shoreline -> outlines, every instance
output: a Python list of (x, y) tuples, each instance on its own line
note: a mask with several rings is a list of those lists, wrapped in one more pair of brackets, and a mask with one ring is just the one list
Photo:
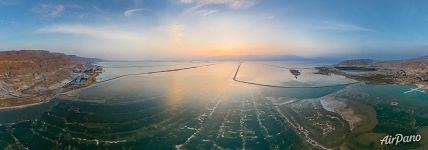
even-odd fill
[[(14, 100), (18, 101), (23, 100), (29, 103), (24, 104), (15, 104), (14, 106), (13, 102), (10, 106), (4, 106), (0, 107), (0, 112), (3, 111), (13, 110), (18, 109), (25, 108), (50, 102), (53, 99), (62, 94), (72, 91), (89, 87), (95, 84), (96, 82), (96, 78), (101, 73), (96, 73), (90, 74), (84, 73), (85, 75), (89, 75), (89, 77), (83, 82), (81, 82), (81, 78), (76, 78), (64, 85), (64, 86), (54, 89), (43, 91), (43, 93), (38, 93), (34, 95), (27, 96), (23, 96), (11, 95), (11, 93), (7, 93), (16, 99), (11, 98), (7, 99), (4, 99), (0, 100), (1, 101), (10, 100)], [(100, 67), (98, 66), (92, 66), (95, 67)]]
[[(82, 86), (78, 88), (74, 88), (70, 89), (67, 91), (59, 92), (54, 95), (51, 97), (47, 98), (44, 100), (40, 102), (26, 104), (22, 105), (10, 106), (4, 107), (0, 107), (0, 112), (12, 110), (20, 109), (29, 107), (43, 104), (47, 103), (51, 101), (59, 96), (76, 90), (80, 90), (85, 89), (97, 84), (96, 77), (100, 74), (96, 74), (96, 75), (91, 77), (96, 80), (89, 80), (88, 79), (89, 83), (86, 83), (82, 84)], [(62, 90), (67, 89), (66, 86), (65, 86), (55, 90)]]
[(0, 107), (0, 112), (12, 110), (20, 109), (29, 107), (43, 104), (47, 103), (51, 101), (59, 96), (67, 93), (70, 92), (77, 90), (85, 89), (90, 87), (96, 84), (95, 83), (95, 82), (87, 86), (80, 88), (76, 89), (72, 89), (68, 91), (62, 92), (60, 92), (56, 94), (50, 98), (47, 98), (46, 100), (39, 102), (27, 104), (14, 106)]
[(318, 67), (314, 68), (317, 69), (319, 74), (327, 75), (332, 74), (343, 76), (347, 78), (351, 79), (368, 84), (380, 84), (378, 85), (387, 84), (391, 84), (405, 86), (411, 86), (409, 85), (415, 86), (421, 89), (422, 90), (417, 90), (423, 93), (428, 94), (428, 82), (422, 81), (415, 81), (409, 82), (405, 80), (406, 78), (395, 77), (388, 74), (384, 74), (383, 72), (375, 71), (369, 73), (361, 74), (351, 74), (339, 69), (334, 68), (334, 67), (327, 66), (325, 67)]
[(62, 87), (55, 90), (59, 90), (70, 89), (68, 90), (63, 92), (59, 92), (54, 95), (51, 97), (47, 98), (44, 100), (39, 102), (26, 104), (22, 105), (10, 106), (4, 107), (0, 107), (0, 112), (5, 111), (17, 109), (25, 108), (50, 102), (53, 99), (59, 96), (76, 90), (80, 90), (88, 88), (98, 84), (106, 82), (119, 78), (126, 76), (134, 75), (151, 74), (159, 73), (170, 72), (185, 70), (198, 68), (200, 67), (204, 67), (214, 65), (216, 64), (209, 64), (207, 65), (203, 65), (190, 67), (180, 68), (165, 70), (156, 71), (140, 73), (138, 74), (128, 74), (120, 76), (105, 80), (97, 81), (96, 82), (96, 77), (100, 74), (97, 74), (91, 77), (93, 79), (91, 80), (87, 80), (87, 82), (81, 84), (79, 87), (67, 88), (67, 86)]
[(38, 105), (50, 102), (51, 100), (55, 98), (55, 97), (51, 98), (49, 100), (35, 103), (28, 104), (15, 106), (1, 107), (0, 108), (0, 112), (12, 110), (20, 109), (29, 107)]

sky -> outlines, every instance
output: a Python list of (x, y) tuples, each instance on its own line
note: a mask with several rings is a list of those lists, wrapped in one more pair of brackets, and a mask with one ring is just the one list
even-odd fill
[(190, 58), (217, 56), (251, 56), (296, 55), (304, 57), (329, 57), (366, 58), (405, 58), (428, 55), (428, 1), (376, 0), (219, 0), (0, 0), (0, 51), (28, 49), (40, 49), (82, 56), (116, 60), (140, 60)]

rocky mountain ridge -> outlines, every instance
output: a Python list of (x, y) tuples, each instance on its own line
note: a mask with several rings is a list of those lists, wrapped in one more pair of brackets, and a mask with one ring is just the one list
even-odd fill
[(76, 88), (89, 85), (95, 81), (95, 77), (99, 74), (101, 69), (100, 67), (87, 62), (86, 58), (80, 57), (73, 55), (68, 55), (60, 53), (52, 53), (48, 51), (40, 50), (21, 50), (19, 51), (4, 51), (0, 52), (0, 108), (23, 105), (46, 101), (59, 93)]

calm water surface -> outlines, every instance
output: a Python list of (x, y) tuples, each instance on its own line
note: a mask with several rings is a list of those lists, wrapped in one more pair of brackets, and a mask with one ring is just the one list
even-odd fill
[[(211, 64), (215, 65), (180, 71), (145, 75), (132, 75), (97, 84), (87, 88), (61, 95), (49, 102), (41, 105), (20, 109), (0, 112), (0, 146), (4, 149), (157, 149), (289, 149), (304, 149), (311, 148), (304, 136), (298, 134), (286, 120), (277, 107), (288, 102), (305, 99), (316, 99), (344, 88), (346, 86), (337, 86), (322, 88), (298, 88), (292, 89), (263, 87), (236, 82), (232, 80), (238, 64), (237, 62), (106, 62), (101, 64), (105, 71), (97, 80), (101, 81), (123, 75)], [(237, 77), (241, 80), (266, 84), (281, 85), (317, 86), (350, 83), (354, 81), (338, 76), (325, 76), (313, 74), (314, 70), (309, 68), (317, 65), (305, 64), (300, 64), (302, 74), (296, 80), (285, 67), (296, 67), (296, 65), (288, 62), (247, 62), (242, 65)], [(373, 91), (380, 90), (393, 90), (404, 91), (409, 88), (379, 87)]]

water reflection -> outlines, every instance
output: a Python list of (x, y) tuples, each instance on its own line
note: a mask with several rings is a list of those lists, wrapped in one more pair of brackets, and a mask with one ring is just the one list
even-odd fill
[[(312, 148), (305, 137), (300, 134), (287, 120), (283, 112), (287, 104), (309, 99), (316, 99), (340, 90), (346, 86), (341, 86), (321, 88), (301, 88), (289, 89), (264, 87), (232, 81), (238, 62), (216, 62), (215, 65), (181, 71), (144, 75), (128, 76), (62, 95), (48, 103), (23, 109), (0, 112), (0, 145), (12, 149), (28, 148), (33, 149), (64, 149), (68, 148), (89, 149), (97, 148), (106, 149), (172, 149), (176, 148), (191, 149), (306, 149)], [(280, 85), (300, 84), (317, 85), (323, 85), (350, 82), (342, 77), (313, 75), (311, 69), (302, 69), (299, 78), (295, 79), (288, 69), (267, 66), (258, 62), (246, 62), (237, 77), (242, 80)], [(131, 73), (169, 69), (176, 67), (199, 65), (208, 63), (182, 63), (178, 64), (158, 63), (149, 67), (141, 67), (142, 63), (117, 63), (109, 62), (104, 66), (111, 66), (103, 73), (102, 78), (114, 77), (123, 73)], [(278, 65), (277, 61), (269, 63)], [(120, 68), (127, 65), (132, 67)], [(312, 67), (309, 65), (300, 67)]]

